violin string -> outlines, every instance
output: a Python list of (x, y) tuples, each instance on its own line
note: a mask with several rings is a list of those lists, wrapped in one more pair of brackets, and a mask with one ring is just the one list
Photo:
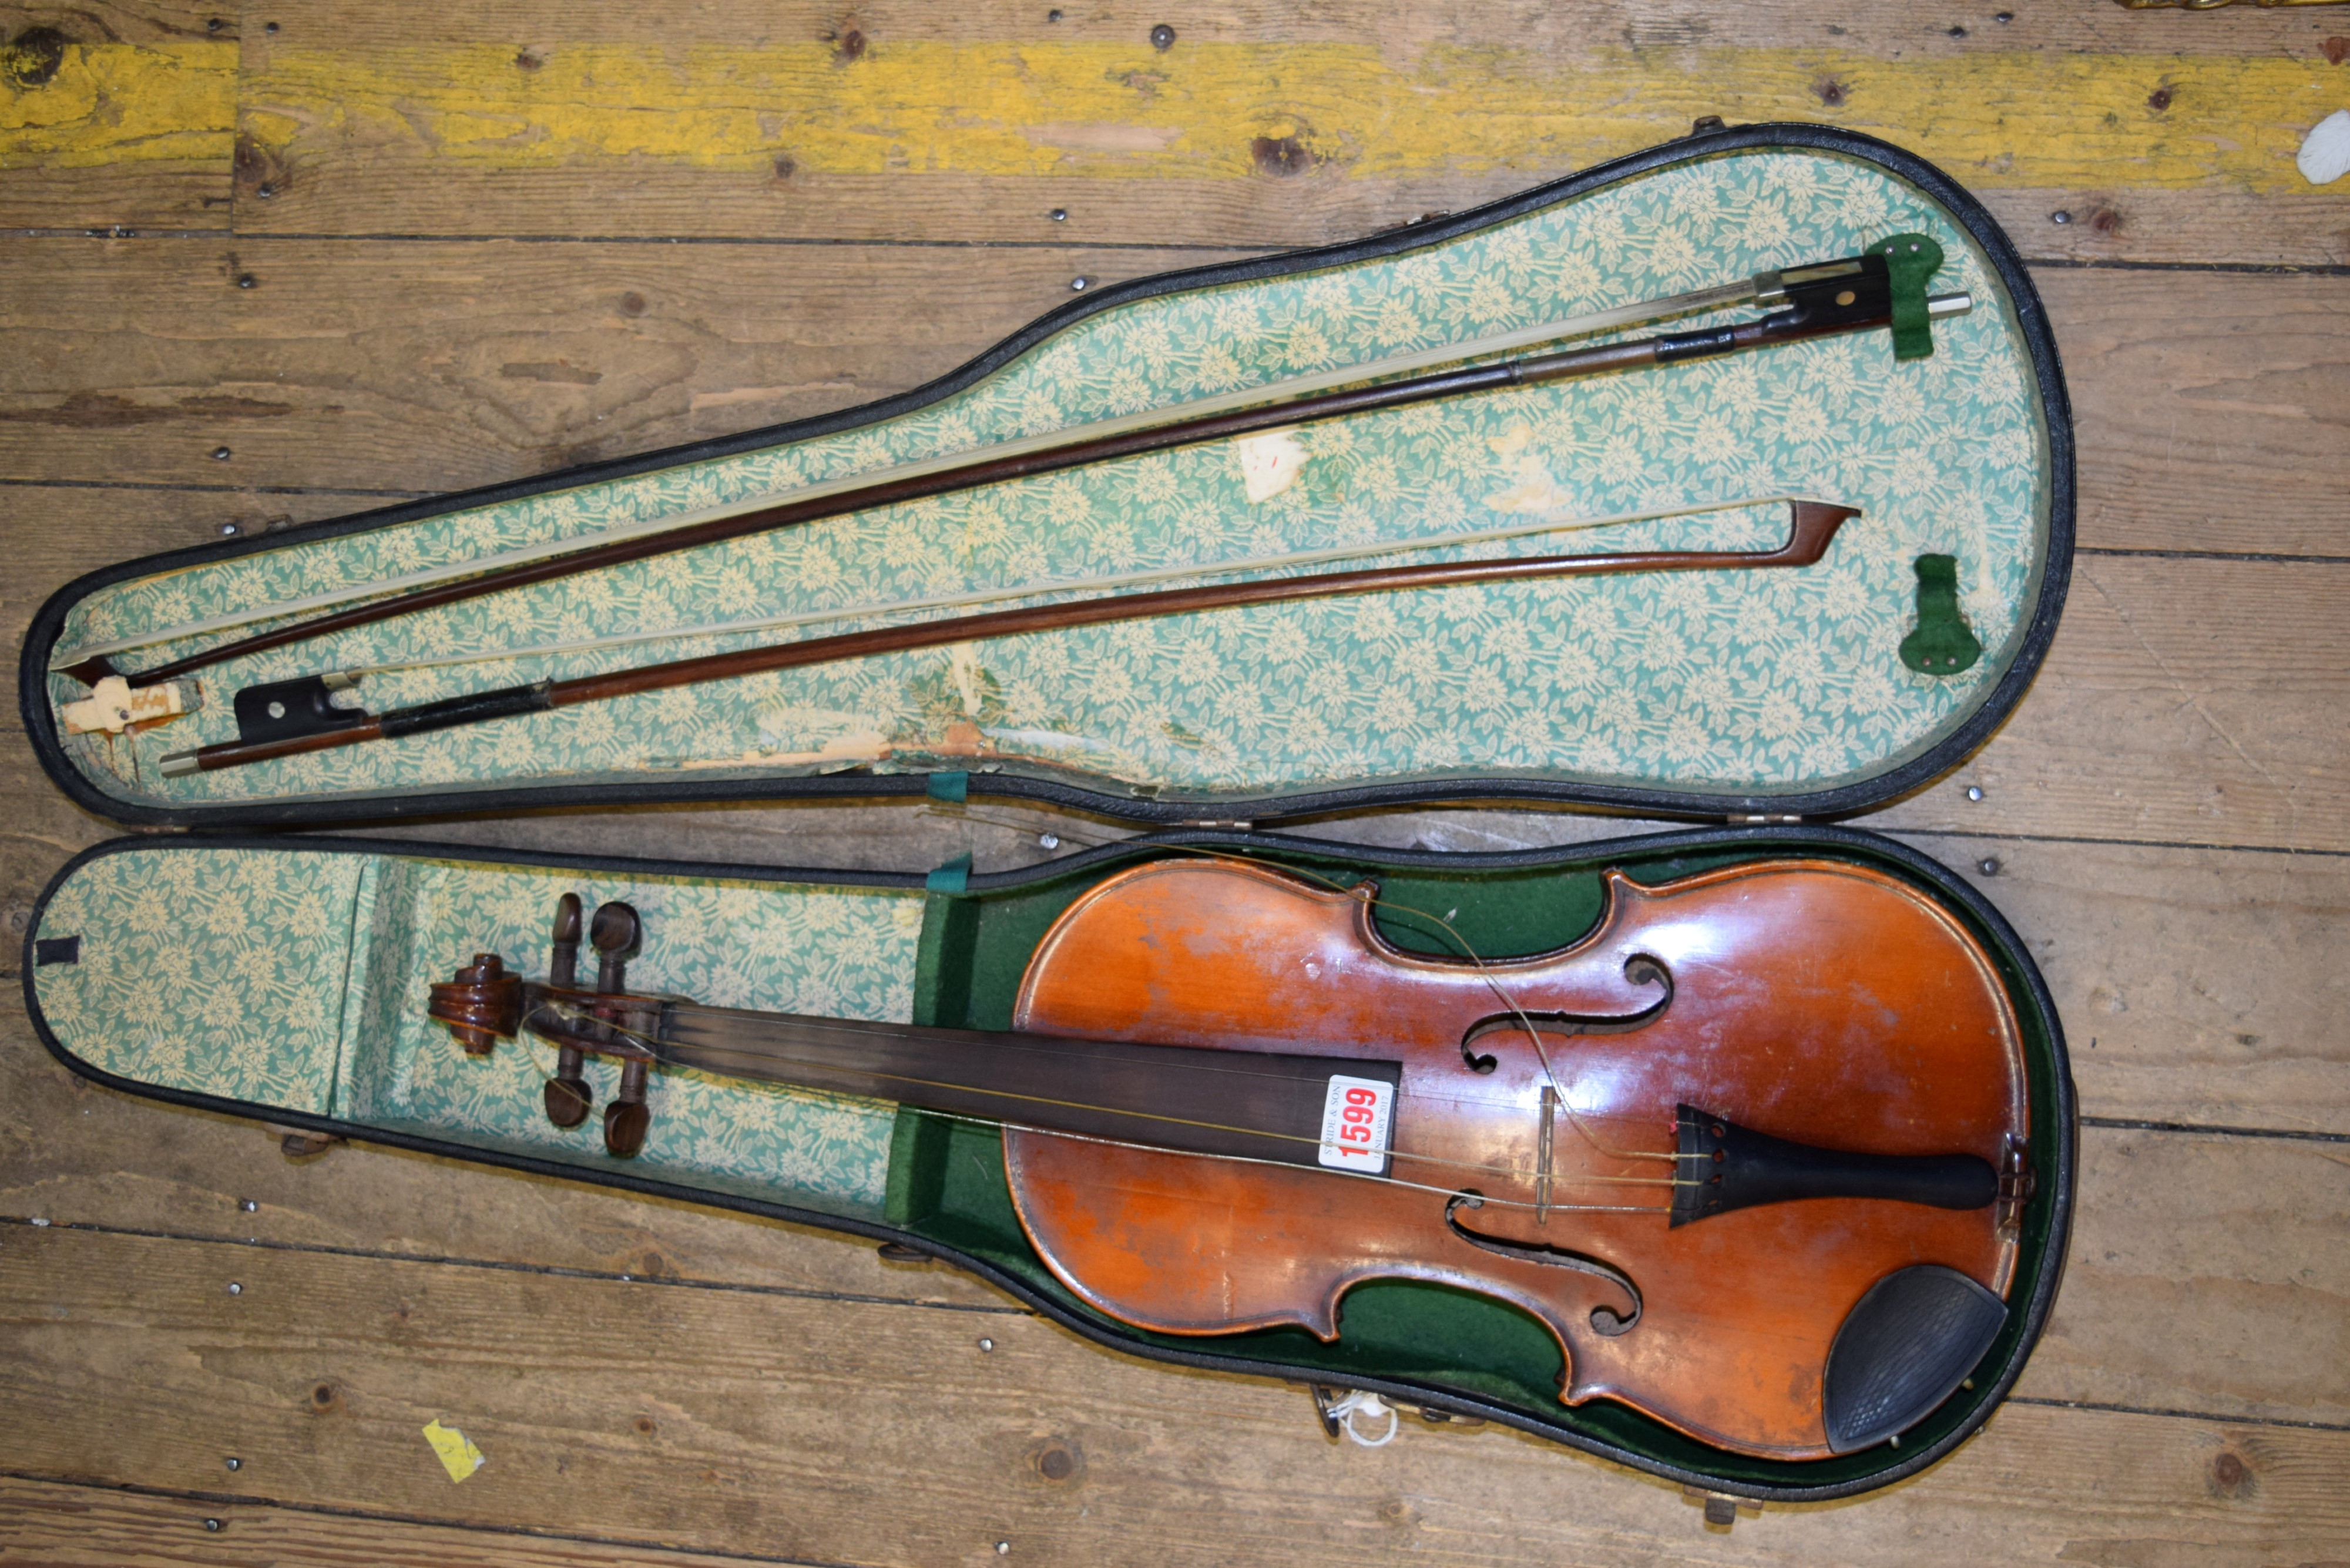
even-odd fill
[[(1320, 1147), (1321, 1138), (1046, 1096), (1028, 1095), (866, 1068), (858, 1070), (875, 1077), (910, 1085), (981, 1094), (1054, 1107), (1128, 1116), (1137, 1119)], [(549, 999), (541, 1001), (523, 1021), (525, 1025), (543, 1013), (551, 1013), (558, 1023), (593, 1023), (638, 1044), (663, 1065), (716, 1072), (672, 1054), (681, 1051), (750, 1056), (756, 1060), (802, 1066), (831, 1065), (776, 1053), (726, 1052), (661, 1038)], [(1392, 1149), (1390, 1160), (1440, 1167), (1531, 1183), (1535, 1174), (1521, 1168)], [(1674, 1179), (1589, 1175), (1554, 1175), (1573, 1184), (1680, 1186)], [(1210, 1152), (1182, 1151), (1208, 1158), (1252, 1158)], [(1083, 1137), (1091, 1136), (1040, 1128), (1056, 1136)], [(954, 1115), (918, 1106), (925, 1114)]]
[[(1447, 918), (1387, 898), (1375, 889), (1366, 898), (1369, 904), (1428, 919), (1453, 940), (1496, 999), (1513, 1015), (1531, 1043), (1545, 1080), (1555, 1093), (1555, 1104), (1569, 1124), (1586, 1144), (1605, 1157), (1624, 1159), (1657, 1159), (1678, 1163), (1686, 1157), (1679, 1154), (1612, 1148), (1595, 1135), (1574, 1106), (1565, 1086), (1561, 1084), (1540, 1033), (1526, 1012), (1492, 972), (1490, 965)], [(1304, 867), (1284, 867), (1282, 871), (1319, 881), (1332, 888), (1353, 897), (1367, 897), (1355, 891), (1361, 884), (1350, 886)], [(1199, 846), (1169, 846), (1238, 865), (1252, 865), (1246, 858)]]
[[(917, 1115), (977, 1127), (1002, 1130), (1009, 1128), (1043, 1136), (1152, 1154), (1187, 1153), (1186, 1157), (1318, 1173), (1321, 1168), (1305, 1167), (1270, 1158), (1227, 1153), (1191, 1154), (1187, 1151), (1172, 1151), (1159, 1146), (1102, 1136), (1033, 1127), (1019, 1122), (990, 1119), (961, 1113), (915, 1106), (910, 1108)], [(1390, 1176), (1332, 1170), (1335, 1174), (1448, 1198), (1461, 1196), (1461, 1189)], [(1552, 1212), (1617, 1213), (1671, 1213), (1670, 1206), (1571, 1204), (1554, 1201), (1543, 1206)], [(1538, 1206), (1533, 1201), (1500, 1198), (1479, 1193), (1480, 1206), (1533, 1210)], [(1440, 1163), (1523, 1179), (1527, 1173), (1500, 1168), (1428, 1158), (1428, 1163)], [(593, 1020), (639, 1041), (654, 1051), (663, 1042), (607, 1021)], [(558, 1012), (558, 1022), (587, 1022), (589, 1015), (575, 1012), (570, 1020), (561, 1019), (559, 1004), (541, 1003)], [(803, 1089), (799, 1091), (839, 1098), (827, 1091)], [(526, 1024), (540, 1010), (536, 1008), (523, 1021)], [(664, 1061), (664, 1064), (675, 1066), (691, 1064)], [(1675, 1185), (1668, 1180), (1656, 1184)]]
[[(1093, 1135), (1028, 1127), (1024, 1124), (992, 1122), (966, 1115), (914, 1107), (916, 1114), (983, 1127), (1009, 1126), (1033, 1134), (1162, 1155), (1171, 1152), (1157, 1146)], [(1461, 1189), (1392, 1177), (1334, 1170), (1329, 1173), (1450, 1198), (1465, 1196)], [(1670, 1213), (1670, 1206), (1565, 1204), (1553, 1202), (1544, 1206), (1552, 1211), (1606, 1213)], [(1261, 1157), (1221, 1154), (1195, 1157), (1243, 1164), (1263, 1165), (1283, 1169), (1319, 1172), (1322, 1168), (1301, 1167)], [(1532, 1200), (1503, 1199), (1477, 1193), (1478, 1206), (1534, 1210), (1539, 1206)]]
[[(1366, 904), (1426, 920), (1451, 940), (1527, 1036), (1559, 1109), (1580, 1137), (1598, 1154), (1625, 1160), (1659, 1159), (1677, 1164), (1689, 1157), (1677, 1153), (1617, 1149), (1600, 1139), (1573, 1106), (1531, 1016), (1449, 918), (1384, 897), (1374, 885), (1365, 893), (1361, 883), (1350, 885), (1306, 867), (1283, 867), (1284, 873), (1315, 881), (1347, 897), (1362, 898)], [(993, 1095), (1039, 1104), (1293, 1142), (1320, 1144), (1319, 1139), (1199, 1120), (996, 1090), (879, 1072), (873, 1075), (912, 1084)], [(523, 1021), (526, 1024), (544, 1012), (552, 1012), (558, 1023), (594, 1023), (639, 1043), (658, 1061), (668, 1066), (691, 1068), (694, 1065), (670, 1054), (679, 1050), (705, 1051), (709, 1049), (660, 1039), (546, 999)], [(1535, 1174), (1520, 1168), (1394, 1150), (1389, 1158), (1496, 1176), (1513, 1181), (1532, 1181)], [(1578, 1185), (1696, 1186), (1688, 1178), (1650, 1178), (1554, 1173), (1554, 1179)], [(1260, 864), (1232, 853), (1196, 846), (1164, 846), (1169, 849), (1201, 858), (1262, 869)], [(1542, 1207), (1570, 1211), (1664, 1212), (1650, 1206), (1598, 1206), (1553, 1203)], [(1094, 1136), (1037, 1128), (1051, 1135), (1146, 1149), (1155, 1147)], [(979, 1125), (1020, 1125), (920, 1107), (917, 1112)], [(1211, 1153), (1194, 1156), (1302, 1168), (1288, 1162), (1236, 1155)], [(1437, 1194), (1454, 1190), (1384, 1175), (1374, 1179)], [(1534, 1209), (1536, 1203), (1490, 1197), (1484, 1200), (1502, 1206)], [(768, 1059), (801, 1065), (823, 1065), (771, 1054)], [(534, 1046), (530, 1056), (535, 1068), (540, 1060)], [(561, 1082), (549, 1073), (547, 1082)]]

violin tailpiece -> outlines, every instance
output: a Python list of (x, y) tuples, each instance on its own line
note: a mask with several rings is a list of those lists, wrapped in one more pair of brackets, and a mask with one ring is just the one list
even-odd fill
[(1888, 1156), (1827, 1149), (1765, 1135), (1684, 1104), (1678, 1107), (1679, 1171), (1669, 1221), (1674, 1228), (1741, 1209), (1796, 1199), (1830, 1198), (1886, 1199), (1953, 1210), (1988, 1207), (2002, 1196), (2001, 1176), (1990, 1162), (1970, 1154)]

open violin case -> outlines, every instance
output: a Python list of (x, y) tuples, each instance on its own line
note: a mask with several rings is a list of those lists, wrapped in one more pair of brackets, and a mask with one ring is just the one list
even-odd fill
[[(1975, 1431), (2021, 1372), (2057, 1287), (2071, 1199), (2074, 1101), (2056, 1013), (2022, 943), (1985, 899), (1927, 856), (1826, 818), (1864, 811), (1946, 774), (2021, 701), (2062, 609), (2073, 535), (2070, 419), (2048, 322), (2009, 241), (1952, 181), (1897, 148), (1816, 126), (1711, 130), (1477, 210), (1344, 245), (1175, 274), (1088, 293), (936, 383), (862, 409), (698, 446), (125, 564), (69, 584), (36, 616), (19, 667), (23, 717), (46, 770), (80, 805), (128, 823), (192, 830), (113, 841), (75, 858), (43, 894), (26, 940), (25, 992), (41, 1037), (76, 1072), (126, 1091), (310, 1130), (710, 1203), (907, 1245), (972, 1271), (1086, 1336), (1147, 1357), (1379, 1393), (1393, 1405), (1503, 1422), (1711, 1491), (1766, 1500), (1843, 1497), (1915, 1473)], [(1966, 943), (2009, 1016), (2019, 1148), (2002, 1174), (1997, 1312), (1897, 1431), (1796, 1459), (1732, 1450), (1607, 1397), (1562, 1404), (1560, 1344), (1516, 1306), (1425, 1280), (1356, 1283), (1329, 1342), (1296, 1325), (1201, 1335), (1138, 1328), (1071, 1291), (1024, 1230), (993, 1124), (672, 1065), (650, 1073), (642, 1151), (624, 1160), (543, 1107), (552, 1047), (525, 1040), (471, 1054), (427, 1013), (427, 993), (481, 952), (539, 977), (560, 895), (629, 904), (644, 923), (626, 988), (726, 1008), (983, 1031), (1011, 1029), (1041, 942), (1103, 887), (1159, 862), (1253, 867), (1359, 902), (1378, 947), (1427, 962), (1518, 960), (1570, 948), (1638, 890), (1794, 862), (1894, 888)], [(1868, 330), (1326, 420), (859, 510), (369, 624), (215, 664), (94, 715), (89, 649), (136, 670), (348, 591), (561, 541), (723, 514), (796, 488), (1833, 258), (1922, 236), (1940, 256), (1930, 287), (1972, 307)], [(163, 762), (254, 733), (256, 688), (291, 693), (322, 671), (364, 671), (325, 703), (380, 712), (504, 687), (889, 623), (899, 607), (1051, 599), (1180, 567), (1245, 581), (1294, 574), (1300, 561), (1487, 560), (1540, 553), (1769, 552), (1788, 534), (1790, 496), (1855, 510), (1814, 565), (1493, 579), (1083, 625), (814, 664), (205, 771)], [(819, 795), (1025, 799), (1155, 829), (1021, 872), (913, 876), (571, 858), (262, 831), (457, 813)], [(1478, 802), (1611, 808), (1691, 819), (1690, 830), (1508, 855), (1357, 849), (1265, 829), (1280, 820), (1374, 807)], [(1754, 318), (1752, 303), (1680, 312), (1661, 327), (1699, 334)], [(601, 1108), (626, 1069), (592, 1054), (577, 1071)]]

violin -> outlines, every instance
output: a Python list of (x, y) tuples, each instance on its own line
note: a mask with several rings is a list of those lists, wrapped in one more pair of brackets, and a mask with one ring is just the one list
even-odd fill
[(1504, 1302), (1541, 1322), (1564, 1353), (1561, 1401), (1615, 1400), (1718, 1449), (1778, 1459), (1820, 1459), (1896, 1440), (1959, 1387), (2006, 1325), (2022, 1207), (2030, 1191), (2027, 1087), (2019, 1024), (1985, 946), (1944, 909), (1887, 873), (1820, 858), (1749, 862), (1651, 887), (1610, 870), (1596, 928), (1558, 951), (1499, 961), (1413, 955), (1381, 934), (1374, 885), (1327, 886), (1255, 862), (1221, 857), (1152, 860), (1105, 878), (1064, 911), (1028, 961), (1009, 1032), (951, 1030), (724, 1009), (627, 991), (625, 964), (643, 936), (634, 910), (608, 903), (585, 926), (600, 967), (593, 988), (578, 984), (581, 903), (563, 896), (547, 980), (527, 982), (487, 953), (432, 991), (431, 1013), (476, 1054), (525, 1030), (558, 1047), (546, 1114), (564, 1127), (588, 1119), (587, 1056), (617, 1058), (620, 1085), (603, 1119), (608, 1149), (633, 1156), (650, 1134), (650, 1073), (681, 1068), (880, 1098), (1002, 1126), (1004, 1176), (1037, 1257), (1087, 1305), (1126, 1324), (1169, 1334), (1211, 1335), (1288, 1324), (1336, 1340), (1347, 1292), (1367, 1280), (1424, 1281)]

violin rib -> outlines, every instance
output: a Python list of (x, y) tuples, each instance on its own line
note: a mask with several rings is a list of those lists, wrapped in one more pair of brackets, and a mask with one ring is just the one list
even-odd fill
[[(1007, 1176), (1027, 1236), (1055, 1275), (1097, 1310), (1145, 1329), (1201, 1335), (1290, 1324), (1335, 1339), (1347, 1290), (1373, 1278), (1438, 1282), (1506, 1301), (1545, 1324), (1566, 1356), (1562, 1400), (1617, 1399), (1717, 1447), (1783, 1459), (1831, 1454), (1823, 1382), (1838, 1332), (1875, 1285), (1902, 1270), (1931, 1264), (2002, 1295), (2014, 1258), (1993, 1204), (1955, 1209), (1884, 1197), (1810, 1197), (1725, 1209), (1676, 1227), (1670, 1220), (1684, 1106), (1769, 1138), (1855, 1155), (2002, 1160), (2028, 1130), (2022, 1036), (1989, 956), (1970, 930), (1898, 879), (1863, 867), (1808, 859), (1747, 864), (1649, 888), (1610, 871), (1606, 909), (1592, 932), (1559, 951), (1480, 965), (1402, 953), (1379, 937), (1366, 897), (1314, 888), (1274, 869), (1227, 861), (1157, 861), (1106, 880), (1068, 909), (1038, 947), (1020, 990), (1014, 1027), (1032, 1033), (1399, 1061), (1391, 1183), (1305, 1168), (1258, 1167), (1006, 1127)], [(1546, 1053), (1560, 1096), (1542, 1164)]]

